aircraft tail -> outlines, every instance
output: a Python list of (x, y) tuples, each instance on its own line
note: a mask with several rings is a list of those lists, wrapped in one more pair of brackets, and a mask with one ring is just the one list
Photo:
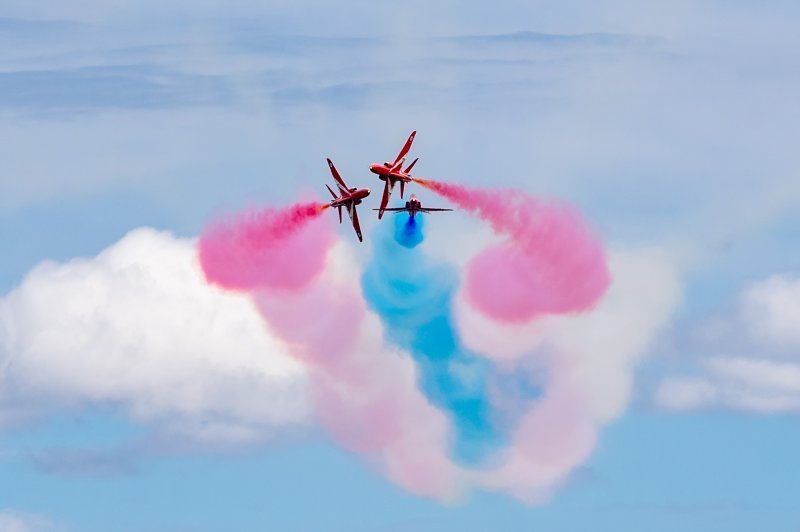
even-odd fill
[(330, 187), (327, 184), (325, 185), (328, 190), (334, 199), (338, 199), (338, 197)]
[(327, 161), (332, 175), (342, 196), (348, 196), (350, 193), (350, 191), (335, 167), (331, 160), (328, 157)]
[(395, 164), (401, 160), (409, 151), (413, 142), (416, 132), (417, 131), (413, 131), (410, 135), (408, 139), (398, 155), (395, 160)]
[(411, 170), (419, 159), (420, 158), (416, 158), (405, 170), (406, 175), (407, 174), (410, 173)]

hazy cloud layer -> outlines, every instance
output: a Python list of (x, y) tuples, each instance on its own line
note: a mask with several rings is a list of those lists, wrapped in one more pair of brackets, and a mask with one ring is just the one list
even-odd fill
[[(659, 7), (620, 2), (571, 8), (570, 25), (552, 23), (564, 17), (565, 9), (542, 9), (542, 5), (504, 2), (492, 10), (441, 3), (424, 9), (450, 15), (443, 27), (415, 24), (414, 6), (382, 7), (365, 4), (348, 19), (362, 31), (348, 31), (334, 23), (342, 16), (324, 5), (311, 10), (312, 16), (330, 17), (329, 24), (298, 23), (299, 5), (240, 2), (231, 5), (208, 1), (188, 11), (178, 3), (166, 10), (147, 2), (109, 7), (91, 3), (68, 9), (9, 3), (0, 27), (0, 42), (8, 50), (0, 64), (0, 107), (4, 113), (0, 210), (119, 190), (143, 193), (197, 232), (204, 217), (224, 200), (279, 197), (298, 183), (313, 189), (329, 155), (356, 181), (367, 182), (366, 163), (391, 156), (409, 129), (419, 129), (420, 175), (482, 183), (503, 183), (579, 201), (613, 240), (667, 244), (695, 269), (713, 268), (800, 204), (793, 141), (800, 112), (795, 96), (800, 80), (795, 73), (797, 34), (783, 29), (797, 9), (781, 3), (752, 15), (735, 6), (681, 2)], [(514, 10), (516, 27), (491, 22), (497, 14)], [(474, 26), (460, 11), (480, 13), (484, 26)], [(383, 21), (389, 31), (373, 31), (373, 20)], [(156, 23), (147, 18), (157, 12), (165, 18)], [(701, 22), (714, 19), (713, 34)], [(188, 188), (193, 190), (191, 203), (183, 201)], [(734, 215), (744, 204), (748, 216)]]

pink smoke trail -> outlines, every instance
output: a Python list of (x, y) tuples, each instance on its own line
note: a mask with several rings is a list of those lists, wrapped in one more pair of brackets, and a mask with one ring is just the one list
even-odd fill
[(588, 404), (580, 385), (574, 378), (573, 372), (563, 360), (550, 360), (550, 379), (542, 397), (525, 412), (512, 435), (512, 444), (505, 452), (504, 459), (496, 468), (481, 472), (481, 484), (487, 488), (505, 490), (527, 504), (537, 504), (546, 501), (555, 486), (563, 483), (574, 469), (584, 463), (595, 446), (597, 438), (597, 428), (589, 415)]
[[(329, 268), (305, 288), (290, 294), (255, 292), (254, 297), (258, 309), (272, 330), (287, 343), (292, 355), (307, 366), (310, 378), (312, 398), (319, 421), (339, 443), (351, 450), (372, 457), (396, 483), (417, 494), (446, 499), (457, 489), (457, 468), (447, 457), (449, 434), (448, 422), (443, 413), (433, 407), (418, 389), (411, 359), (386, 350), (379, 324), (368, 319), (366, 305), (358, 287), (341, 279)], [(355, 272), (348, 263), (342, 270), (347, 279)]]
[[(318, 217), (325, 205), (312, 203), (277, 209), (250, 211), (209, 226), (198, 241), (198, 258), (208, 281), (226, 289), (248, 292), (271, 331), (285, 343), (291, 355), (306, 367), (317, 419), (340, 444), (367, 456), (395, 482), (417, 494), (449, 500), (470, 480), (487, 488), (506, 490), (527, 501), (559, 482), (586, 457), (594, 442), (593, 426), (587, 424), (582, 396), (572, 384), (549, 386), (544, 399), (523, 415), (502, 462), (484, 471), (466, 471), (449, 456), (453, 429), (445, 414), (433, 406), (417, 385), (418, 377), (412, 360), (386, 347), (378, 319), (369, 313), (358, 284), (352, 281), (359, 269), (339, 253), (332, 228)], [(575, 295), (561, 284), (551, 287), (561, 267), (579, 286), (592, 265), (601, 273), (597, 299), (609, 282), (604, 255), (575, 212), (546, 205), (526, 196), (510, 202), (504, 194), (464, 189), (464, 195), (454, 202), (490, 221), (495, 231), (510, 236), (506, 243), (482, 252), (470, 264), (465, 285), (470, 291), (470, 304), (489, 317), (513, 322), (530, 315), (592, 305), (591, 290), (584, 288)], [(490, 284), (500, 274), (515, 285), (508, 289), (502, 280), (494, 286)]]
[[(555, 486), (563, 482), (575, 468), (586, 460), (596, 443), (597, 428), (568, 353), (536, 350), (543, 339), (542, 321), (533, 321), (543, 315), (587, 311), (597, 303), (609, 287), (611, 278), (602, 244), (591, 232), (578, 211), (567, 204), (543, 201), (520, 191), (489, 191), (432, 181), (418, 180), (421, 184), (489, 223), (495, 232), (508, 237), (505, 241), (481, 251), (467, 265), (461, 295), (465, 304), (457, 316), (462, 337), (482, 339), (479, 351), (489, 358), (516, 365), (518, 371), (533, 360), (547, 371), (542, 396), (524, 411), (498, 466), (481, 472), (478, 483), (489, 489), (501, 489), (528, 503), (543, 502)], [(500, 333), (486, 338), (495, 328)]]
[(333, 242), (332, 232), (310, 227), (328, 205), (320, 203), (301, 203), (278, 209), (269, 208), (258, 211), (247, 211), (230, 219), (221, 221), (206, 228), (198, 243), (199, 259), (207, 280), (224, 288), (232, 290), (245, 290), (257, 288), (266, 288), (294, 290), (305, 286), (323, 269), (326, 252)]
[(567, 204), (551, 202), (547, 203), (516, 190), (494, 191), (476, 189), (434, 181), (417, 179), (419, 183), (489, 223), (494, 231), (509, 237), (506, 242), (487, 248), (471, 260), (466, 270), (465, 295), (468, 302), (488, 317), (509, 323), (524, 323), (544, 314), (578, 312), (590, 309), (606, 291), (611, 280), (602, 243), (592, 234), (578, 211)]
[(317, 218), (326, 205), (311, 203), (241, 214), (208, 227), (198, 241), (198, 256), (207, 281), (226, 289), (248, 292), (270, 330), (285, 343), (290, 354), (306, 367), (315, 411), (319, 420), (336, 440), (348, 448), (373, 458), (395, 482), (418, 494), (439, 498), (451, 497), (456, 487), (457, 469), (447, 457), (449, 427), (446, 417), (431, 405), (418, 389), (412, 361), (386, 349), (379, 323), (367, 321), (367, 309), (357, 281), (359, 270), (334, 250), (335, 237), (330, 225)]

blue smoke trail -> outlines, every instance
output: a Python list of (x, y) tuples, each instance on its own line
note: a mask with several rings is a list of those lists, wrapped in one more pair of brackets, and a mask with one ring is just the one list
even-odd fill
[(374, 254), (362, 277), (362, 289), (368, 304), (381, 318), (387, 330), (388, 340), (409, 351), (418, 366), (420, 388), (434, 405), (448, 413), (455, 429), (454, 455), (456, 459), (468, 464), (476, 464), (507, 441), (488, 397), (489, 381), (494, 371), (492, 363), (467, 351), (460, 344), (453, 325), (451, 302), (457, 283), (456, 271), (447, 265), (435, 262), (416, 247), (423, 241), (424, 219), (419, 214), (414, 218), (402, 214), (394, 216), (394, 232), (385, 222), (373, 234)]
[(395, 217), (395, 241), (399, 244), (407, 248), (411, 249), (415, 247), (423, 241), (424, 237), (422, 230), (424, 221), (421, 214), (418, 219), (415, 217), (407, 217), (406, 223), (401, 224), (403, 216), (401, 215)]

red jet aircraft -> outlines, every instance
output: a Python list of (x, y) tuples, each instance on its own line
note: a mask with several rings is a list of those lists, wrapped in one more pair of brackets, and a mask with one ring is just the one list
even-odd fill
[(379, 220), (381, 218), (388, 204), (391, 194), (396, 183), (400, 182), (400, 192), (401, 198), (403, 197), (405, 184), (413, 180), (409, 173), (419, 158), (417, 158), (404, 170), (401, 168), (405, 160), (405, 156), (410, 149), (417, 131), (413, 131), (410, 135), (407, 141), (393, 163), (373, 164), (369, 167), (370, 171), (378, 175), (380, 179), (384, 181), (385, 185), (378, 215)]
[(326, 186), (333, 197), (328, 207), (338, 208), (339, 220), (342, 224), (342, 207), (346, 208), (354, 229), (358, 237), (359, 241), (363, 241), (361, 230), (357, 215), (356, 206), (360, 204), (362, 200), (370, 195), (370, 190), (366, 189), (348, 188), (336, 169), (331, 160), (327, 159), (328, 164), (341, 196), (337, 196), (331, 188), (326, 184)]
[[(413, 193), (410, 200), (405, 203), (405, 207), (401, 208), (386, 208), (382, 210), (397, 213), (404, 212), (408, 212), (410, 217), (414, 217), (419, 212), (426, 213), (447, 211), (451, 211), (454, 209), (442, 208), (424, 208), (416, 196)], [(376, 211), (380, 209), (372, 209)]]

